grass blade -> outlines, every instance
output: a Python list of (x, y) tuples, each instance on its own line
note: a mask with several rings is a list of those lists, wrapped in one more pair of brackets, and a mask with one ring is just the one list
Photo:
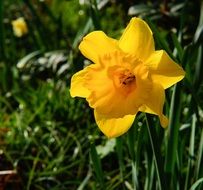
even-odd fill
[(140, 150), (142, 142), (142, 138), (138, 138), (141, 136), (143, 137), (143, 126), (139, 132), (139, 128), (138, 124), (139, 118), (137, 118), (134, 123), (134, 124), (130, 129), (127, 136), (128, 148), (130, 155), (131, 159), (132, 177), (132, 182), (134, 189), (138, 189), (140, 188), (139, 185), (138, 174), (139, 176), (139, 161), (141, 156), (141, 152)]
[(196, 120), (196, 116), (194, 113), (192, 119), (191, 132), (190, 141), (189, 152), (188, 163), (187, 168), (187, 172), (185, 184), (185, 190), (189, 189), (188, 188), (190, 173), (192, 164), (192, 160), (194, 157), (195, 140), (195, 136), (196, 122), (197, 118)]
[(125, 166), (124, 168), (123, 157), (123, 141), (122, 137), (118, 137), (117, 139), (116, 137), (116, 151), (118, 156), (119, 170), (120, 168), (121, 181), (123, 181), (123, 174), (124, 170)]
[(95, 172), (99, 183), (100, 183), (101, 189), (105, 188), (104, 187), (104, 177), (101, 165), (100, 159), (97, 153), (96, 148), (94, 143), (91, 143), (90, 146), (90, 154), (93, 166)]
[(203, 154), (203, 129), (201, 129), (202, 131), (201, 130), (201, 135), (199, 145), (197, 158), (195, 172), (195, 176), (197, 180), (198, 178), (200, 173), (201, 167), (202, 158)]
[(177, 52), (178, 57), (181, 62), (183, 55), (183, 50), (179, 41), (178, 40), (177, 36), (173, 33), (172, 34), (172, 38), (174, 45), (176, 49), (175, 49)]
[(203, 184), (203, 178), (201, 178), (195, 182), (191, 187), (190, 190), (195, 190), (202, 182)]
[(35, 175), (35, 172), (37, 164), (39, 160), (39, 154), (34, 158), (33, 163), (33, 165), (31, 171), (29, 173), (29, 177), (27, 185), (26, 190), (29, 190), (31, 187), (32, 181)]
[(158, 139), (157, 134), (156, 136), (155, 126), (153, 126), (153, 122), (151, 117), (148, 115), (146, 115), (146, 122), (149, 136), (152, 149), (154, 157), (155, 165), (158, 179), (159, 189), (162, 190), (167, 190), (168, 188), (166, 184), (165, 175), (163, 167), (163, 162), (161, 157), (160, 148), (160, 144), (157, 139)]
[(195, 66), (194, 82), (194, 88), (197, 89), (198, 89), (201, 84), (202, 80), (203, 71), (202, 60), (203, 56), (202, 55), (203, 51), (202, 44), (198, 49), (198, 54)]
[(169, 132), (168, 141), (166, 152), (165, 171), (171, 174), (172, 177), (173, 175), (174, 169), (176, 161), (176, 154), (178, 143), (178, 135), (180, 123), (179, 117), (180, 119), (180, 111), (181, 105), (180, 107), (181, 88), (180, 84), (179, 84), (174, 86), (173, 92), (170, 110), (170, 119), (168, 131)]
[(130, 156), (133, 162), (134, 160), (135, 162), (135, 145), (137, 133), (137, 129), (135, 130), (134, 124), (130, 129), (128, 133), (127, 134), (127, 142), (128, 148), (130, 155)]
[(77, 189), (78, 190), (83, 190), (88, 183), (88, 182), (92, 175), (92, 172), (90, 168), (89, 169), (87, 175), (81, 183)]
[(138, 177), (138, 171), (135, 163), (133, 162), (131, 163), (132, 171), (132, 180), (134, 189), (139, 189), (139, 185), (137, 175)]

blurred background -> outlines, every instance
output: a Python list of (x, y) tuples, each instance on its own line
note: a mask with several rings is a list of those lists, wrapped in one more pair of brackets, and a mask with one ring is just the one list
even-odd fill
[[(203, 24), (203, 2), (199, 0), (190, 1), (184, 0), (94, 0), (0, 0), (0, 7), (0, 189), (25, 190), (64, 190), (75, 189), (79, 190), (88, 189), (92, 190), (103, 189), (107, 190), (160, 189), (159, 181), (164, 190), (171, 189), (177, 190), (202, 189), (203, 173), (202, 153), (203, 149), (203, 76), (202, 60)], [(116, 139), (107, 139), (98, 129), (94, 120), (92, 111), (83, 99), (71, 98), (69, 92), (70, 79), (72, 75), (90, 62), (84, 58), (78, 50), (78, 46), (83, 36), (94, 30), (101, 30), (112, 37), (118, 39), (132, 16), (142, 17), (149, 24), (154, 34), (156, 49), (165, 49), (171, 57), (185, 69), (187, 74), (183, 82), (166, 91), (166, 100), (164, 113), (170, 116), (171, 125), (165, 130), (160, 127), (157, 118), (153, 117), (151, 121), (156, 133), (157, 153), (158, 157), (154, 156), (145, 122), (145, 116), (140, 113), (137, 117), (135, 123), (128, 133)]]

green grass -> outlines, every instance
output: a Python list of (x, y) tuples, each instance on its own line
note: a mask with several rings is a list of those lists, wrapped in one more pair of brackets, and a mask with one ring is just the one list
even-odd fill
[[(203, 1), (172, 1), (161, 4), (155, 1), (139, 1), (135, 4), (120, 2), (109, 2), (102, 7), (97, 7), (96, 1), (81, 6), (77, 1), (54, 0), (50, 1), (19, 0), (15, 2), (9, 0), (0, 2), (0, 146), (0, 171), (9, 170), (16, 170), (17, 174), (4, 179), (4, 189), (47, 190), (45, 189), (60, 190), (75, 189), (79, 190), (88, 189), (127, 190), (138, 189), (151, 190), (155, 189), (159, 190), (201, 190), (203, 186), (203, 90), (202, 75), (203, 77), (202, 60), (203, 50), (202, 46), (203, 6)], [(85, 58), (79, 53), (78, 46), (83, 36), (93, 30), (100, 29), (113, 37), (119, 37), (131, 16), (127, 15), (129, 7), (133, 16), (140, 16), (148, 22), (154, 34), (157, 49), (164, 49), (186, 70), (186, 76), (183, 81), (166, 91), (166, 101), (164, 111), (170, 117), (170, 126), (166, 129), (161, 128), (157, 117), (139, 113), (131, 129), (124, 135), (118, 138), (109, 140), (101, 133), (95, 123), (92, 111), (84, 100), (71, 98), (69, 93), (70, 79), (75, 72), (83, 68)], [(14, 37), (10, 21), (22, 15), (28, 23), (29, 33), (21, 38)]]

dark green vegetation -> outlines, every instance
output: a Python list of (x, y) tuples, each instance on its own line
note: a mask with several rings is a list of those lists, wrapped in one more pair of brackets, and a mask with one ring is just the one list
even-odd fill
[[(0, 188), (4, 183), (4, 189), (50, 190), (84, 189), (125, 190), (140, 189), (151, 190), (155, 189), (170, 190), (199, 190), (203, 188), (203, 82), (203, 65), (202, 61), (203, 49), (203, 2), (182, 0), (166, 1), (116, 1), (100, 0), (98, 4), (94, 0), (81, 6), (77, 0), (48, 0), (44, 1), (36, 0), (0, 0), (0, 7), (0, 159), (0, 171), (11, 170), (17, 171), (16, 175), (0, 175)], [(165, 113), (170, 116), (170, 126), (165, 130), (160, 127), (157, 117), (143, 114), (139, 114), (133, 126), (128, 133), (116, 139), (109, 140), (100, 133), (94, 121), (92, 111), (84, 100), (71, 98), (69, 94), (70, 76), (84, 66), (84, 58), (78, 51), (78, 43), (85, 34), (96, 29), (101, 29), (112, 37), (119, 37), (131, 16), (139, 16), (145, 19), (152, 28), (156, 42), (157, 49), (165, 49), (186, 71), (186, 76), (184, 80), (168, 90), (166, 96)], [(29, 33), (21, 38), (14, 37), (12, 29), (11, 21), (19, 17), (24, 17), (29, 27)]]

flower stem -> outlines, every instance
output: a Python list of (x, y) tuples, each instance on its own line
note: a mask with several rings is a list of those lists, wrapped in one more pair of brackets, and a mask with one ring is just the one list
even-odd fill
[(145, 113), (147, 127), (149, 135), (151, 145), (154, 157), (155, 165), (157, 174), (159, 189), (162, 190), (167, 190), (168, 188), (166, 184), (165, 174), (164, 172), (163, 165), (163, 161), (161, 157), (160, 148), (160, 144), (155, 130), (155, 126), (153, 126), (153, 122), (151, 116), (146, 114)]

